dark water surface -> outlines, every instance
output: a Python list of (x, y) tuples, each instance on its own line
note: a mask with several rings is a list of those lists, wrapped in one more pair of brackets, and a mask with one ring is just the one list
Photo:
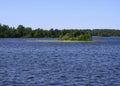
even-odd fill
[(94, 37), (94, 39), (103, 40), (103, 42), (89, 43), (61, 43), (39, 42), (29, 42), (26, 40), (39, 40), (37, 39), (21, 39), (23, 38), (17, 39), (16, 38), (10, 39), (0, 39), (0, 86), (120, 86), (120, 38), (118, 37)]

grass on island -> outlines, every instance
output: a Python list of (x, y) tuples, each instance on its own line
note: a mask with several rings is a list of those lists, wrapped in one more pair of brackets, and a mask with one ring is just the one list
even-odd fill
[(78, 41), (66, 40), (27, 40), (27, 42), (102, 42), (98, 40), (85, 41)]

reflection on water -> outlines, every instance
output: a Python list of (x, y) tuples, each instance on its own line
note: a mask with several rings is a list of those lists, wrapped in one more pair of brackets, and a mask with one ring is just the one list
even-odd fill
[[(119, 47), (120, 42), (120, 38), (118, 37), (94, 37), (94, 39), (103, 40), (103, 42), (89, 43), (54, 43), (44, 42), (27, 42), (28, 39), (5, 39), (0, 39), (0, 86), (120, 86), (120, 45)], [(30, 40), (40, 40), (38, 39), (29, 39)]]

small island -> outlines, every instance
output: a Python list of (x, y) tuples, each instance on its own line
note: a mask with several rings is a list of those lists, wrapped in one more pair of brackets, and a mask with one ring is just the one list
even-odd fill
[(92, 41), (92, 35), (89, 33), (82, 33), (74, 32), (70, 32), (72, 33), (67, 33), (64, 35), (60, 35), (59, 39), (57, 40), (64, 41), (80, 41), (84, 42), (85, 41), (90, 41), (88, 42)]

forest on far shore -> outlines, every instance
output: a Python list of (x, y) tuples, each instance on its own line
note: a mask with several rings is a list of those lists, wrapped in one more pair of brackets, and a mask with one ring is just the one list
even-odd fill
[(51, 28), (50, 30), (40, 29), (42, 28), (33, 29), (30, 27), (26, 27), (22, 25), (19, 25), (17, 28), (8, 26), (9, 25), (0, 24), (0, 38), (60, 38), (58, 37), (63, 36), (68, 33), (72, 33), (83, 34), (91, 34), (91, 36), (103, 36), (107, 37), (112, 36), (120, 36), (120, 30), (112, 29), (92, 29), (94, 30), (88, 29), (55, 29)]

